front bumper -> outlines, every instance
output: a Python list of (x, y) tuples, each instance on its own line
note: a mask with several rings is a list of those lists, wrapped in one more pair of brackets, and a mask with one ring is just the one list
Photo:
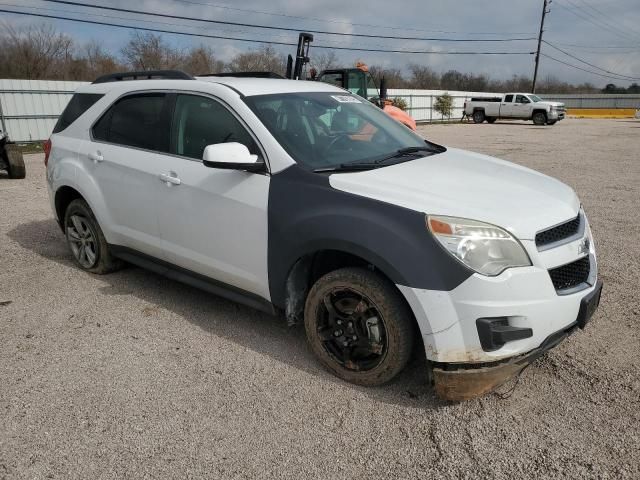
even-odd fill
[(467, 400), (484, 394), (494, 389), (521, 372), (528, 365), (548, 351), (558, 345), (578, 328), (584, 328), (599, 305), (603, 285), (602, 281), (598, 281), (592, 292), (582, 298), (577, 318), (568, 326), (548, 336), (539, 347), (523, 355), (500, 362), (489, 364), (456, 364), (446, 363), (433, 365), (433, 377), (436, 391), (439, 397), (446, 400), (457, 401)]

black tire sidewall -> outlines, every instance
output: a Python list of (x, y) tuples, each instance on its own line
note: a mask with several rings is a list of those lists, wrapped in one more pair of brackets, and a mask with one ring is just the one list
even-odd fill
[(484, 112), (480, 111), (475, 111), (472, 116), (474, 123), (475, 123), (479, 124), (484, 122), (485, 118), (486, 118)]
[(14, 179), (23, 179), (26, 175), (26, 171), (23, 157), (21, 153), (15, 145), (11, 144), (12, 145), (5, 145), (4, 149), (5, 151), (5, 160), (8, 166), (8, 170), (9, 178)]
[(100, 274), (113, 270), (113, 261), (111, 260), (106, 240), (98, 223), (92, 211), (86, 202), (81, 199), (76, 199), (70, 203), (65, 212), (64, 219), (64, 231), (65, 237), (70, 248), (70, 243), (67, 231), (67, 226), (70, 216), (74, 214), (78, 214), (86, 219), (87, 224), (94, 236), (96, 249), (96, 261), (92, 267), (88, 268), (83, 267), (73, 255), (74, 261), (82, 270)]
[[(337, 376), (352, 383), (368, 386), (381, 385), (391, 380), (404, 368), (410, 357), (413, 344), (413, 324), (412, 315), (403, 299), (392, 284), (379, 275), (366, 269), (348, 267), (331, 272), (320, 278), (311, 289), (306, 299), (304, 319), (307, 338), (314, 353), (325, 367)], [(317, 333), (317, 319), (320, 312), (323, 298), (327, 293), (341, 287), (345, 287), (361, 292), (376, 308), (382, 317), (387, 339), (387, 350), (381, 363), (370, 370), (356, 371), (348, 369), (342, 365), (328, 353)]]
[[(540, 112), (536, 112), (533, 116), (532, 119), (535, 125), (545, 125), (547, 121), (547, 118), (545, 114)], [(542, 118), (543, 120), (544, 121), (540, 122), (536, 120), (538, 118)]]

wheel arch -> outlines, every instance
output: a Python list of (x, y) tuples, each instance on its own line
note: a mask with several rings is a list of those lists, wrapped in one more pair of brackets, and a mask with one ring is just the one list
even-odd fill
[(64, 233), (64, 218), (66, 210), (72, 201), (78, 199), (85, 199), (77, 189), (67, 185), (65, 185), (60, 187), (56, 190), (54, 200), (55, 208), (58, 224)]

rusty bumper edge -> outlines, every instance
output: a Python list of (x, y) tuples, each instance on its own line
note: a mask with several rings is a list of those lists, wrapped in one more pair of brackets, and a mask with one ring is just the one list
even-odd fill
[(433, 366), (433, 378), (437, 395), (444, 400), (455, 401), (462, 401), (471, 399), (490, 392), (516, 375), (529, 364), (560, 343), (572, 333), (578, 326), (576, 321), (565, 329), (553, 334), (544, 341), (541, 346), (524, 355), (513, 358), (505, 362), (480, 366), (472, 364), (461, 364), (454, 366), (443, 364)]

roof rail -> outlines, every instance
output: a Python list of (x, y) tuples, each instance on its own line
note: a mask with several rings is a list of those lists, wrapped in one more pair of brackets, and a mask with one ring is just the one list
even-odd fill
[(131, 80), (163, 79), (195, 80), (192, 76), (182, 71), (176, 70), (148, 70), (146, 71), (123, 72), (104, 75), (99, 77), (91, 83), (95, 84)]
[(265, 78), (284, 79), (285, 77), (279, 74), (274, 72), (264, 71), (249, 71), (245, 72), (230, 72), (216, 73), (197, 75), (203, 77), (238, 77)]

